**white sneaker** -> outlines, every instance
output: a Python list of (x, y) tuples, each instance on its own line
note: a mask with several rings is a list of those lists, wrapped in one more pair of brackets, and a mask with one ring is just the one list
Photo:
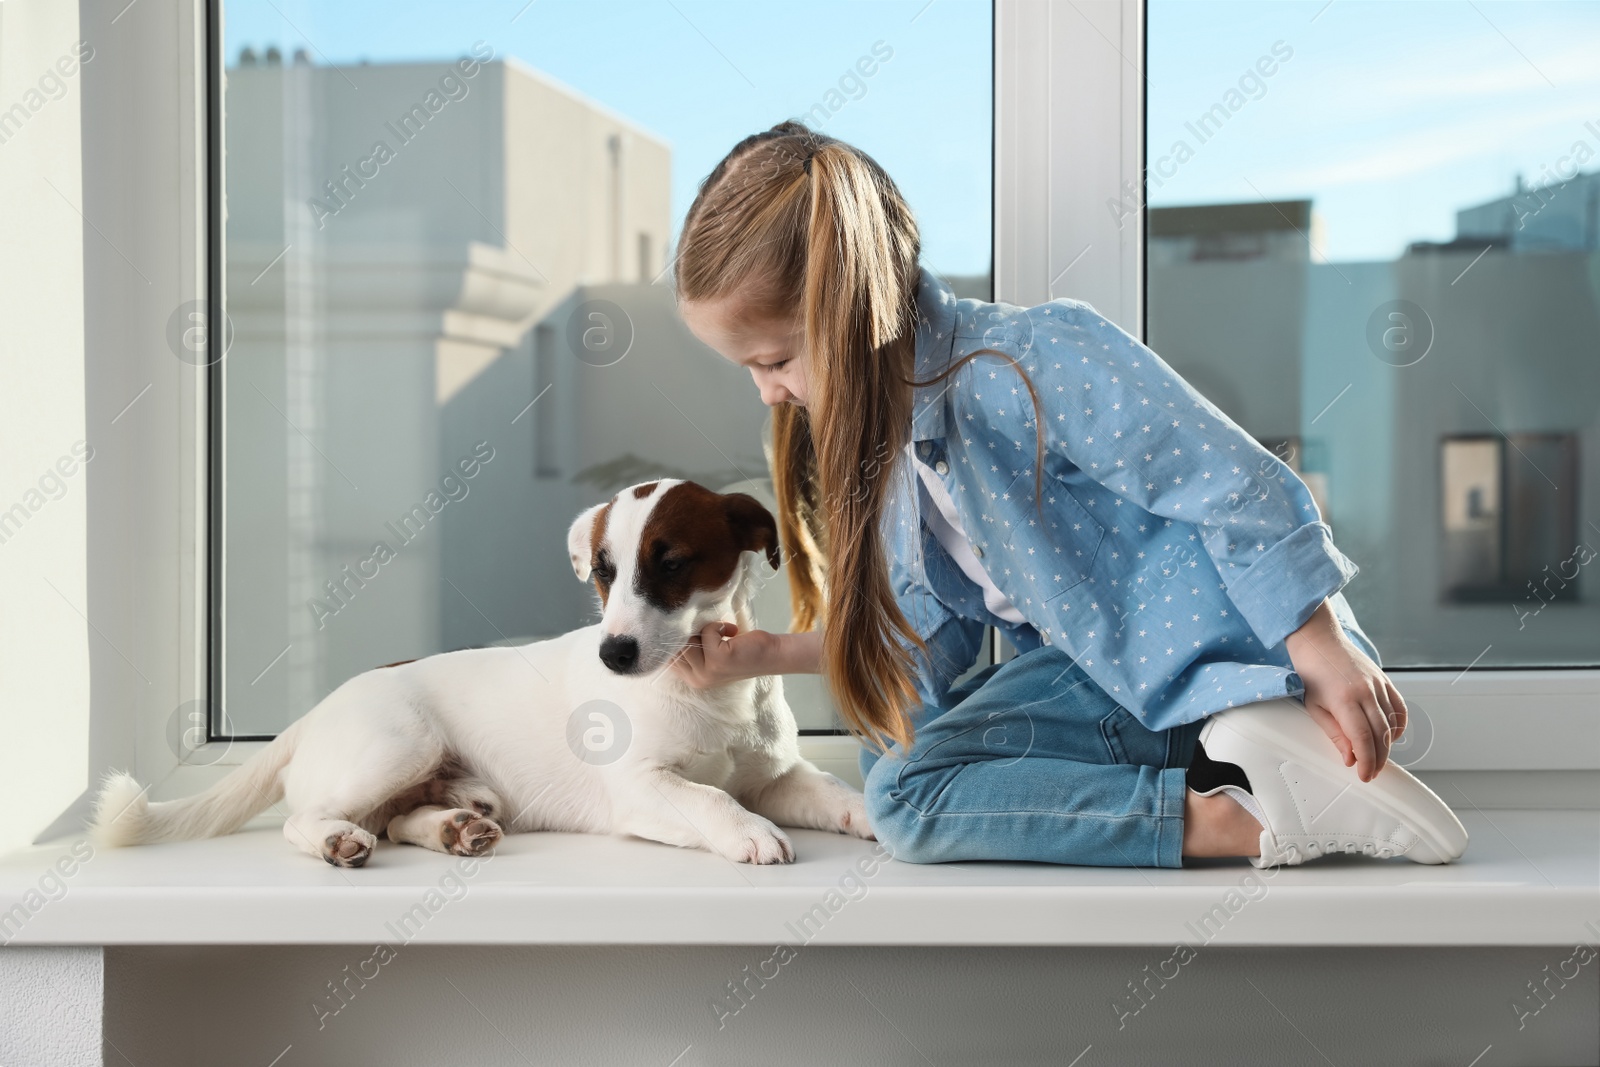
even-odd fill
[[(1336, 748), (1298, 700), (1280, 699), (1231, 708), (1210, 717), (1199, 736), (1209, 758), (1241, 766), (1267, 824), (1260, 835), (1260, 855), (1249, 859), (1256, 868), (1295, 864), (1331, 852), (1360, 852), (1382, 858), (1399, 855), (1418, 863), (1447, 863), (1462, 855), (1469, 837), (1459, 819), (1439, 797), (1409, 772), (1390, 759), (1371, 782), (1361, 782), (1355, 767), (1345, 767)], [(1201, 795), (1209, 795), (1228, 787), (1220, 786)]]

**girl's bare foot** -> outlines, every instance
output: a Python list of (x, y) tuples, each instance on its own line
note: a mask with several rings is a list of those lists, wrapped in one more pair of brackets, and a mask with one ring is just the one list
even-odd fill
[(1223, 791), (1204, 797), (1191, 789), (1185, 789), (1185, 825), (1181, 853), (1185, 856), (1210, 857), (1259, 856), (1262, 825), (1250, 812)]

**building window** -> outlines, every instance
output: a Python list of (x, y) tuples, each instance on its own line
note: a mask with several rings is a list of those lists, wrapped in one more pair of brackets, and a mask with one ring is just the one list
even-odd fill
[(1560, 492), (1560, 484), (1574, 484), (1577, 470), (1577, 438), (1570, 434), (1521, 434), (1508, 437), (1478, 436), (1446, 438), (1441, 448), (1442, 590), (1445, 600), (1463, 603), (1510, 603), (1520, 611), (1536, 612), (1551, 603), (1578, 604), (1583, 567), (1600, 552), (1600, 537), (1580, 534), (1572, 494)]

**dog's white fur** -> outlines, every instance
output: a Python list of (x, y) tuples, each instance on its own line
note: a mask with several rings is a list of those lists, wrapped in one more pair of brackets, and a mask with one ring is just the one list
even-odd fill
[[(115, 773), (101, 790), (92, 830), (105, 845), (124, 845), (229, 834), (274, 802), (286, 802), (285, 837), (306, 852), (340, 866), (361, 866), (375, 849), (377, 836), (470, 856), (493, 846), (503, 833), (545, 830), (632, 835), (679, 846), (704, 848), (736, 862), (791, 862), (795, 851), (778, 824), (872, 836), (860, 794), (799, 756), (796, 725), (777, 677), (764, 677), (703, 690), (690, 687), (664, 666), (676, 650), (710, 621), (734, 621), (743, 633), (756, 627), (751, 602), (763, 555), (743, 550), (730, 580), (720, 589), (699, 591), (672, 613), (654, 608), (631, 590), (636, 543), (648, 512), (674, 482), (664, 480), (643, 500), (626, 489), (614, 498), (605, 537), (618, 569), (600, 622), (555, 638), (520, 646), (461, 650), (367, 672), (348, 680), (239, 769), (198, 796), (149, 804), (132, 776)], [(599, 698), (623, 710), (632, 739), (614, 763), (587, 761), (569, 743), (569, 719), (580, 706)], [(638, 636), (642, 674), (616, 675), (598, 659), (599, 644), (607, 633)], [(577, 517), (568, 536), (575, 572), (588, 580), (596, 506)], [(580, 732), (606, 723), (579, 721)]]

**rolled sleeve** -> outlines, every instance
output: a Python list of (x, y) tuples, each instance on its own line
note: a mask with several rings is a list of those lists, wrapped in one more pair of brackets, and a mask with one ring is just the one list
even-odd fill
[(1264, 646), (1274, 647), (1305, 623), (1325, 599), (1340, 591), (1359, 569), (1333, 545), (1330, 526), (1319, 521), (1299, 527), (1268, 547), (1250, 567), (1230, 584), (1229, 595)]

